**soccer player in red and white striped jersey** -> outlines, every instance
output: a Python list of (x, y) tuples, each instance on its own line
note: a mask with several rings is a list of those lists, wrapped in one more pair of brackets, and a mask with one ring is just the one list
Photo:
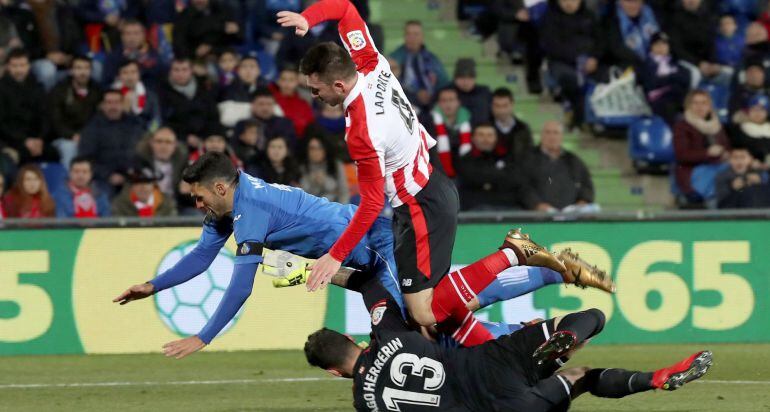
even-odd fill
[[(478, 276), (470, 270), (449, 282), (438, 283), (449, 271), (456, 230), (459, 201), (455, 185), (442, 173), (433, 173), (428, 152), (436, 143), (419, 123), (413, 109), (386, 58), (379, 53), (373, 42), (366, 25), (353, 5), (347, 0), (320, 0), (300, 14), (287, 11), (278, 12), (278, 22), (284, 27), (293, 27), (297, 35), (304, 36), (310, 28), (324, 21), (338, 21), (339, 33), (345, 49), (333, 43), (319, 43), (307, 52), (300, 65), (300, 71), (308, 77), (308, 84), (314, 97), (331, 105), (343, 104), (346, 117), (346, 141), (351, 158), (356, 162), (361, 196), (360, 206), (345, 231), (329, 251), (313, 265), (306, 287), (312, 291), (328, 283), (349, 253), (364, 236), (381, 211), (386, 196), (394, 208), (393, 226), (396, 264), (405, 303), (412, 318), (421, 325), (428, 326), (444, 321), (454, 321), (456, 327), (468, 329), (477, 324), (464, 305), (495, 279), (496, 271), (480, 267)], [(518, 245), (505, 247), (492, 258), (494, 268), (526, 263), (529, 259)], [(552, 264), (559, 271), (565, 271), (564, 266), (554, 258)]]

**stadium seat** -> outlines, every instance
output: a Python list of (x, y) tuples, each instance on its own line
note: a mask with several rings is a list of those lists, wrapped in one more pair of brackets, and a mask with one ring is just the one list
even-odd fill
[(673, 137), (672, 131), (662, 118), (656, 116), (644, 118), (632, 123), (627, 132), (628, 136), (629, 150), (629, 154), (635, 169), (640, 173), (666, 173), (669, 169), (671, 164), (674, 160)]
[(64, 166), (57, 162), (42, 162), (38, 164), (41, 169), (45, 178), (46, 184), (50, 193), (54, 192), (61, 186), (65, 184), (68, 178), (68, 173)]

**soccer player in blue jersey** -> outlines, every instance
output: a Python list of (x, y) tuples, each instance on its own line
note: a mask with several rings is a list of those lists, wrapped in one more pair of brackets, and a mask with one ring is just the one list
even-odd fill
[[(143, 284), (133, 286), (113, 300), (122, 304), (149, 296), (160, 291), (185, 282), (205, 271), (213, 261), (229, 237), (234, 234), (237, 245), (235, 266), (230, 284), (216, 312), (198, 335), (168, 343), (164, 347), (165, 355), (181, 358), (206, 346), (234, 316), (251, 293), (255, 274), (262, 259), (262, 248), (278, 249), (314, 259), (324, 255), (348, 224), (357, 209), (355, 205), (343, 205), (310, 195), (296, 188), (267, 183), (262, 180), (236, 170), (228, 157), (209, 151), (185, 171), (183, 179), (189, 183), (197, 206), (207, 212), (201, 237), (195, 249), (166, 272)], [(393, 255), (393, 238), (389, 219), (379, 218), (345, 260), (344, 265), (376, 277), (403, 309), (402, 297), (398, 286)], [(597, 278), (597, 273), (575, 259), (565, 256), (565, 260), (572, 262), (572, 279), (549, 269), (537, 268), (518, 273), (519, 279), (498, 279), (468, 304), (477, 308), (526, 293), (546, 284), (569, 282), (605, 288), (611, 287), (611, 280)], [(485, 264), (483, 259), (473, 265)]]

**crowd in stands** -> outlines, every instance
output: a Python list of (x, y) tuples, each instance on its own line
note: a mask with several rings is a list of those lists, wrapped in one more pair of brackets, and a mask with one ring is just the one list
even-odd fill
[[(305, 51), (318, 41), (339, 41), (334, 22), (323, 23), (301, 38), (278, 27), (273, 18), (280, 9), (300, 10), (308, 5), (300, 1), (249, 0), (119, 1), (88, 0), (47, 2), (0, 0), (0, 174), (0, 218), (139, 216), (145, 217), (199, 214), (181, 177), (184, 168), (209, 150), (226, 153), (237, 168), (272, 183), (300, 187), (312, 194), (345, 203), (357, 201), (357, 180), (344, 143), (345, 121), (343, 109), (313, 101), (297, 66)], [(593, 183), (582, 161), (562, 147), (563, 127), (558, 122), (547, 123), (538, 146), (527, 123), (514, 115), (514, 95), (507, 87), (494, 90), (477, 82), (476, 62), (469, 58), (458, 59), (452, 71), (428, 48), (420, 21), (405, 23), (403, 44), (387, 57), (421, 120), (438, 142), (434, 164), (454, 179), (461, 193), (463, 210), (498, 210), (517, 209), (550, 211), (590, 208), (594, 200)], [(354, 1), (363, 16), (368, 16), (367, 1)], [(372, 24), (374, 40), (381, 44), (381, 31)]]
[[(563, 105), (571, 128), (584, 126), (595, 85), (612, 83), (613, 69), (631, 69), (653, 116), (661, 118), (673, 133), (672, 150), (673, 154), (672, 191), (678, 195), (680, 205), (688, 207), (770, 207), (770, 187), (766, 176), (770, 166), (770, 123), (767, 118), (770, 89), (770, 1), (760, 0), (462, 0), (458, 6), (459, 17), (475, 23), (474, 31), (483, 36), (496, 35), (504, 57), (523, 58), (530, 93), (540, 93), (544, 84)], [(747, 152), (749, 167), (744, 164)]]

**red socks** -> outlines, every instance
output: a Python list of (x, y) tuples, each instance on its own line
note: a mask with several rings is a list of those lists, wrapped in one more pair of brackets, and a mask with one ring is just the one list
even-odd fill
[(474, 298), (492, 282), (500, 272), (519, 263), (515, 253), (509, 249), (503, 249), (485, 257), (476, 262), (457, 271), (448, 274), (435, 286), (432, 302), (432, 310), (438, 324), (450, 318), (459, 323), (464, 322), (468, 310), (465, 305)]

